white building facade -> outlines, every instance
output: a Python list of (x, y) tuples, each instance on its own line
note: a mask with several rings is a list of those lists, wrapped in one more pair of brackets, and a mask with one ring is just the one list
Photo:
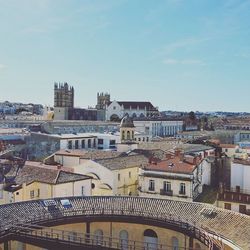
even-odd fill
[(153, 106), (150, 102), (130, 102), (112, 101), (106, 108), (106, 119), (107, 121), (116, 120), (122, 119), (126, 115), (133, 118), (140, 117), (144, 117), (159, 116), (159, 112), (157, 108)]
[(242, 189), (249, 192), (250, 194), (250, 161), (244, 160), (234, 160), (233, 162), (232, 160), (231, 171), (231, 188), (236, 188), (236, 186), (239, 186), (241, 190)]
[(150, 138), (158, 136), (163, 137), (172, 137), (177, 135), (178, 133), (183, 131), (183, 121), (179, 120), (175, 120), (157, 119), (135, 119), (134, 122), (135, 127), (138, 132), (149, 135)]
[(203, 191), (203, 185), (211, 185), (211, 162), (207, 159), (202, 158), (198, 156), (194, 157), (186, 156), (182, 155), (177, 155), (166, 158), (168, 159), (160, 162), (151, 162), (148, 166), (144, 168), (140, 168), (139, 173), (139, 195), (144, 197), (173, 199), (174, 200), (179, 200), (194, 201)]

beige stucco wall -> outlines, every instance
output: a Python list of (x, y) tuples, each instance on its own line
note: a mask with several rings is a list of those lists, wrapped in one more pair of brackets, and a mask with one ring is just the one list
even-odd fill
[(79, 156), (75, 156), (59, 155), (55, 155), (54, 158), (55, 158), (55, 162), (59, 163), (65, 167), (69, 167), (76, 166), (80, 164), (80, 158)]
[[(141, 188), (142, 192), (139, 192), (139, 196), (147, 197), (162, 198), (178, 200), (181, 200), (192, 201), (191, 188), (192, 190), (192, 182), (190, 181), (179, 180), (158, 178), (153, 177), (139, 176), (139, 185)], [(171, 188), (173, 191), (173, 196), (160, 195), (160, 190), (163, 189), (163, 181), (167, 181), (171, 182)], [(180, 195), (179, 193), (180, 187), (180, 183), (185, 183), (186, 189), (186, 194), (184, 195)], [(155, 182), (155, 191), (149, 191), (149, 180), (154, 180)]]
[(225, 203), (230, 203), (231, 205), (231, 210), (237, 212), (239, 212), (239, 205), (246, 205), (246, 209), (249, 209), (250, 211), (250, 204), (239, 203), (227, 201), (221, 201), (217, 200), (216, 203), (217, 207), (222, 208), (224, 209), (225, 207)]
[[(14, 192), (14, 200), (15, 202), (24, 201), (35, 199), (46, 199), (58, 197), (77, 196), (82, 196), (82, 185), (84, 188), (84, 195), (86, 196), (90, 196), (91, 194), (91, 179), (87, 179), (85, 180), (78, 181), (76, 182), (72, 182), (54, 185), (43, 183), (38, 182), (34, 182), (28, 185), (24, 184), (22, 188)], [(30, 192), (34, 190), (34, 198), (30, 198)], [(39, 197), (38, 194), (38, 189), (39, 191)]]
[[(138, 172), (139, 166), (131, 166), (130, 168), (111, 170), (91, 160), (81, 160), (81, 164), (74, 167), (74, 172), (91, 176), (96, 176), (96, 178), (91, 181), (95, 184), (95, 188), (91, 190), (93, 195), (127, 195), (131, 192), (132, 196), (137, 194)], [(118, 175), (120, 175), (120, 180), (118, 180)], [(110, 185), (111, 189), (108, 188)]]

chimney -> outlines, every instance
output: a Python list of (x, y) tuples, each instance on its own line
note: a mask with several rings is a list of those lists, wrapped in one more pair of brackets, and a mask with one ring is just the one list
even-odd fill
[(220, 182), (219, 185), (219, 194), (223, 194), (224, 192), (224, 186), (222, 182)]
[(179, 157), (181, 152), (181, 150), (179, 149), (175, 149), (174, 153), (175, 155), (175, 157)]
[(153, 157), (151, 157), (153, 156), (149, 157), (148, 162), (150, 165), (153, 161)]
[(185, 156), (184, 151), (181, 151), (179, 157), (180, 161), (183, 162), (185, 158)]
[(178, 159), (183, 162), (184, 160), (184, 154), (185, 156), (184, 151), (185, 150), (179, 149), (175, 149), (175, 157), (176, 157), (180, 158)]
[(168, 160), (172, 158), (172, 154), (168, 152), (167, 152), (165, 156), (166, 158), (166, 160)]

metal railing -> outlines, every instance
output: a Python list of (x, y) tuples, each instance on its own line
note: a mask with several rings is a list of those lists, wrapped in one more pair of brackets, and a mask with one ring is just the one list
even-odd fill
[[(197, 224), (190, 221), (187, 221), (185, 217), (180, 218), (177, 213), (176, 215), (172, 214), (167, 210), (162, 212), (157, 212), (147, 206), (147, 201), (152, 201), (146, 198), (130, 197), (70, 197), (69, 200), (75, 208), (64, 208), (59, 201), (66, 198), (60, 198), (54, 199), (56, 206), (54, 210), (49, 209), (42, 204), (42, 201), (32, 201), (1, 206), (0, 211), (0, 219), (2, 218), (0, 229), (0, 238), (7, 234), (9, 229), (13, 228), (21, 223), (37, 224), (62, 220), (66, 218), (70, 218), (86, 216), (86, 218), (91, 218), (105, 217), (110, 219), (119, 217), (120, 218), (125, 218), (129, 221), (134, 221), (135, 217), (140, 221), (144, 220), (144, 221), (161, 225), (161, 226), (173, 228), (177, 231), (180, 231), (189, 236), (197, 239), (208, 247), (212, 247), (216, 242), (212, 239), (218, 239), (218, 235), (214, 232), (203, 229)], [(24, 216), (19, 216), (20, 211), (24, 208), (24, 203), (26, 206), (36, 204), (39, 209), (32, 211)], [(2, 208), (12, 208), (12, 210), (6, 210), (7, 214), (1, 215)], [(161, 200), (153, 199), (153, 202)], [(127, 206), (130, 201), (131, 207)], [(171, 202), (172, 203), (182, 203), (180, 202)], [(12, 216), (8, 216), (11, 212)], [(118, 201), (123, 203), (117, 203)], [(169, 202), (171, 201), (164, 201), (165, 202)]]
[[(144, 242), (107, 236), (103, 235), (87, 234), (82, 233), (56, 229), (47, 227), (43, 227), (36, 225), (26, 225), (17, 226), (10, 231), (20, 237), (25, 237), (27, 240), (27, 237), (36, 238), (40, 238), (64, 242), (68, 245), (82, 245), (82, 246), (86, 245), (94, 247), (101, 247), (113, 249), (132, 250), (158, 250), (173, 249), (173, 245), (160, 244), (156, 243)], [(183, 247), (178, 246), (178, 249), (182, 250), (186, 249), (187, 250), (195, 250), (195, 248)]]
[(152, 220), (165, 223), (167, 227), (173, 227), (182, 231), (185, 231), (186, 233), (191, 235), (198, 240), (208, 247), (211, 247), (213, 244), (213, 239), (206, 231), (195, 226), (189, 223), (181, 221), (180, 219), (168, 214), (163, 213), (161, 214), (156, 214), (151, 212), (133, 209), (123, 209), (119, 210), (99, 208), (85, 209), (70, 210), (58, 211), (51, 211), (48, 213), (39, 213), (35, 216), (25, 221), (28, 223), (37, 223), (49, 221), (53, 220), (57, 221), (66, 217), (83, 216), (92, 216), (94, 217), (101, 216), (99, 217), (108, 216), (112, 217), (117, 216), (127, 216), (131, 219), (135, 217), (140, 217), (146, 220)]
[(160, 195), (173, 196), (173, 190), (170, 190), (160, 189)]

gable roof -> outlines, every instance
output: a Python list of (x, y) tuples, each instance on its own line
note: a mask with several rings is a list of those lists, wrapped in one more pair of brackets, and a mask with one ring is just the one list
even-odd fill
[(129, 168), (139, 166), (137, 167), (144, 165), (148, 162), (148, 158), (143, 155), (139, 154), (134, 154), (130, 155), (122, 156), (110, 159), (106, 159), (98, 160), (94, 161), (101, 165), (111, 170), (116, 170)]
[(18, 185), (23, 185), (21, 184), (26, 183), (27, 186), (33, 182), (40, 182), (54, 185), (63, 183), (72, 182), (88, 179), (91, 179), (91, 177), (84, 175), (68, 172), (58, 169), (52, 169), (39, 167), (35, 166), (25, 165), (18, 173), (18, 174), (15, 179), (15, 183)]
[(118, 157), (124, 153), (119, 152), (115, 151), (94, 150), (92, 150), (74, 149), (72, 150), (60, 150), (55, 153), (55, 155), (68, 156), (76, 157), (80, 157), (80, 159), (90, 159), (94, 160), (99, 159), (105, 159)]
[[(140, 109), (145, 109), (146, 107), (146, 110), (151, 111), (158, 111), (152, 104), (151, 102), (147, 102), (143, 101), (144, 102), (138, 101), (117, 101), (117, 102), (119, 105), (124, 107), (124, 109), (130, 109), (131, 106), (131, 109), (137, 109), (138, 106), (139, 108)], [(111, 101), (110, 103), (112, 103)]]
[[(190, 157), (185, 156), (188, 157), (184, 160), (186, 161), (180, 161), (179, 157), (173, 157), (170, 159), (164, 160), (160, 162), (156, 162), (148, 164), (144, 169), (146, 170), (157, 171), (173, 173), (188, 174), (192, 174), (194, 170), (195, 170), (197, 165), (192, 162), (190, 158)], [(200, 163), (200, 162), (201, 161), (197, 162)]]

